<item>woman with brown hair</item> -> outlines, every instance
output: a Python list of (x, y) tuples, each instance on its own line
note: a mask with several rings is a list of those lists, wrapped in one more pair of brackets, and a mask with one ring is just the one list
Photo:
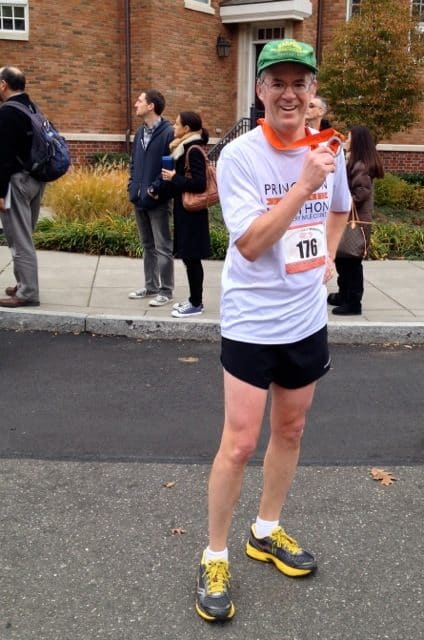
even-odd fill
[[(201, 117), (197, 112), (183, 111), (177, 116), (174, 126), (175, 138), (170, 144), (171, 155), (175, 161), (175, 170), (162, 169), (162, 179), (170, 185), (174, 202), (174, 256), (182, 259), (186, 268), (189, 286), (189, 296), (187, 302), (175, 303), (171, 316), (179, 318), (183, 318), (201, 314), (203, 310), (203, 283), (204, 275), (201, 260), (208, 257), (211, 253), (208, 216), (208, 208), (194, 213), (185, 210), (182, 200), (182, 193), (188, 191), (200, 193), (206, 189), (206, 164), (204, 155), (199, 147), (207, 144), (209, 137), (207, 130), (203, 128)], [(190, 170), (190, 177), (186, 175), (186, 164)]]
[[(374, 202), (373, 179), (385, 177), (383, 167), (370, 131), (366, 126), (359, 125), (351, 127), (345, 146), (347, 161), (347, 172), (349, 188), (358, 213), (359, 220), (367, 223), (371, 223)], [(331, 313), (337, 315), (358, 315), (362, 313), (362, 307), (361, 303), (364, 289), (362, 258), (336, 253), (335, 265), (338, 275), (337, 280), (339, 291), (328, 295), (328, 304), (336, 306)], [(363, 227), (368, 246), (371, 232), (371, 225), (366, 223)]]

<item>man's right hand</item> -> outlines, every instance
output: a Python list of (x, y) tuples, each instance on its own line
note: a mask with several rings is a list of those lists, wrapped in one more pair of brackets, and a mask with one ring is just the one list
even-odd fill
[(0, 198), (0, 212), (4, 212), (6, 211), (5, 204), (5, 200), (4, 198)]
[(328, 174), (335, 171), (336, 165), (336, 157), (329, 147), (321, 146), (316, 149), (312, 150), (306, 157), (301, 175), (298, 181), (298, 186), (300, 182), (310, 194), (312, 193), (322, 185)]

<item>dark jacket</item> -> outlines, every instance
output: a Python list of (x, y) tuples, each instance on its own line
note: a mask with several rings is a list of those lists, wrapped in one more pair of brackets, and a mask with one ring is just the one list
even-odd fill
[(130, 167), (130, 174), (128, 186), (129, 200), (138, 208), (143, 208), (150, 209), (165, 201), (170, 197), (166, 190), (162, 190), (159, 199), (154, 199), (147, 194), (147, 189), (160, 183), (162, 164), (162, 156), (169, 155), (169, 143), (174, 137), (174, 131), (170, 122), (162, 119), (160, 123), (154, 130), (150, 142), (145, 150), (141, 142), (144, 125), (138, 129), (135, 135), (132, 151)]
[[(374, 197), (372, 180), (368, 173), (364, 164), (362, 161), (357, 161), (351, 168), (347, 170), (348, 183), (351, 194), (357, 210), (358, 216), (361, 221), (371, 222), (374, 204)], [(367, 224), (363, 226), (366, 238), (368, 243), (370, 239), (371, 231), (371, 225)]]
[(6, 196), (10, 179), (13, 174), (22, 171), (22, 165), (17, 159), (18, 155), (24, 161), (28, 159), (30, 153), (32, 141), (32, 126), (30, 117), (16, 109), (6, 106), (8, 102), (16, 101), (33, 109), (33, 104), (26, 93), (21, 93), (9, 98), (0, 108), (0, 199)]
[(193, 149), (189, 154), (190, 178), (185, 176), (185, 166), (187, 151), (193, 145), (199, 145), (200, 141), (192, 141), (184, 145), (184, 155), (177, 159), (175, 168), (176, 174), (172, 180), (174, 203), (174, 254), (177, 258), (190, 259), (199, 259), (206, 258), (211, 255), (208, 213), (206, 209), (191, 214), (184, 209), (182, 202), (182, 192), (187, 191), (202, 193), (206, 188), (206, 166), (204, 156), (199, 149)]

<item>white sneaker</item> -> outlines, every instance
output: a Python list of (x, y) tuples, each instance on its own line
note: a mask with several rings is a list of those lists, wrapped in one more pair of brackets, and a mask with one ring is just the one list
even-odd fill
[(142, 299), (146, 297), (149, 297), (158, 295), (157, 291), (152, 291), (145, 289), (147, 288), (141, 288), (143, 289), (136, 290), (130, 293), (128, 296), (129, 299)]
[(169, 297), (164, 295), (158, 294), (157, 296), (150, 301), (149, 306), (154, 307), (158, 307), (163, 306), (171, 302), (173, 297)]

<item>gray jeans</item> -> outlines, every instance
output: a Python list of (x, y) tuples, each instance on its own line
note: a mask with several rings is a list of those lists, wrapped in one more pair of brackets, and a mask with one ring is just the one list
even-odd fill
[(36, 251), (31, 237), (39, 216), (41, 201), (45, 185), (31, 177), (25, 170), (12, 175), (10, 182), (11, 207), (0, 214), (5, 237), (12, 254), (14, 274), (17, 285), (17, 297), (36, 302), (39, 302), (38, 269)]
[(140, 209), (135, 209), (135, 215), (143, 252), (143, 260), (145, 280), (145, 287), (150, 291), (159, 293), (172, 298), (174, 286), (174, 262), (172, 250), (173, 246), (170, 228), (171, 200), (158, 206), (152, 210)]

